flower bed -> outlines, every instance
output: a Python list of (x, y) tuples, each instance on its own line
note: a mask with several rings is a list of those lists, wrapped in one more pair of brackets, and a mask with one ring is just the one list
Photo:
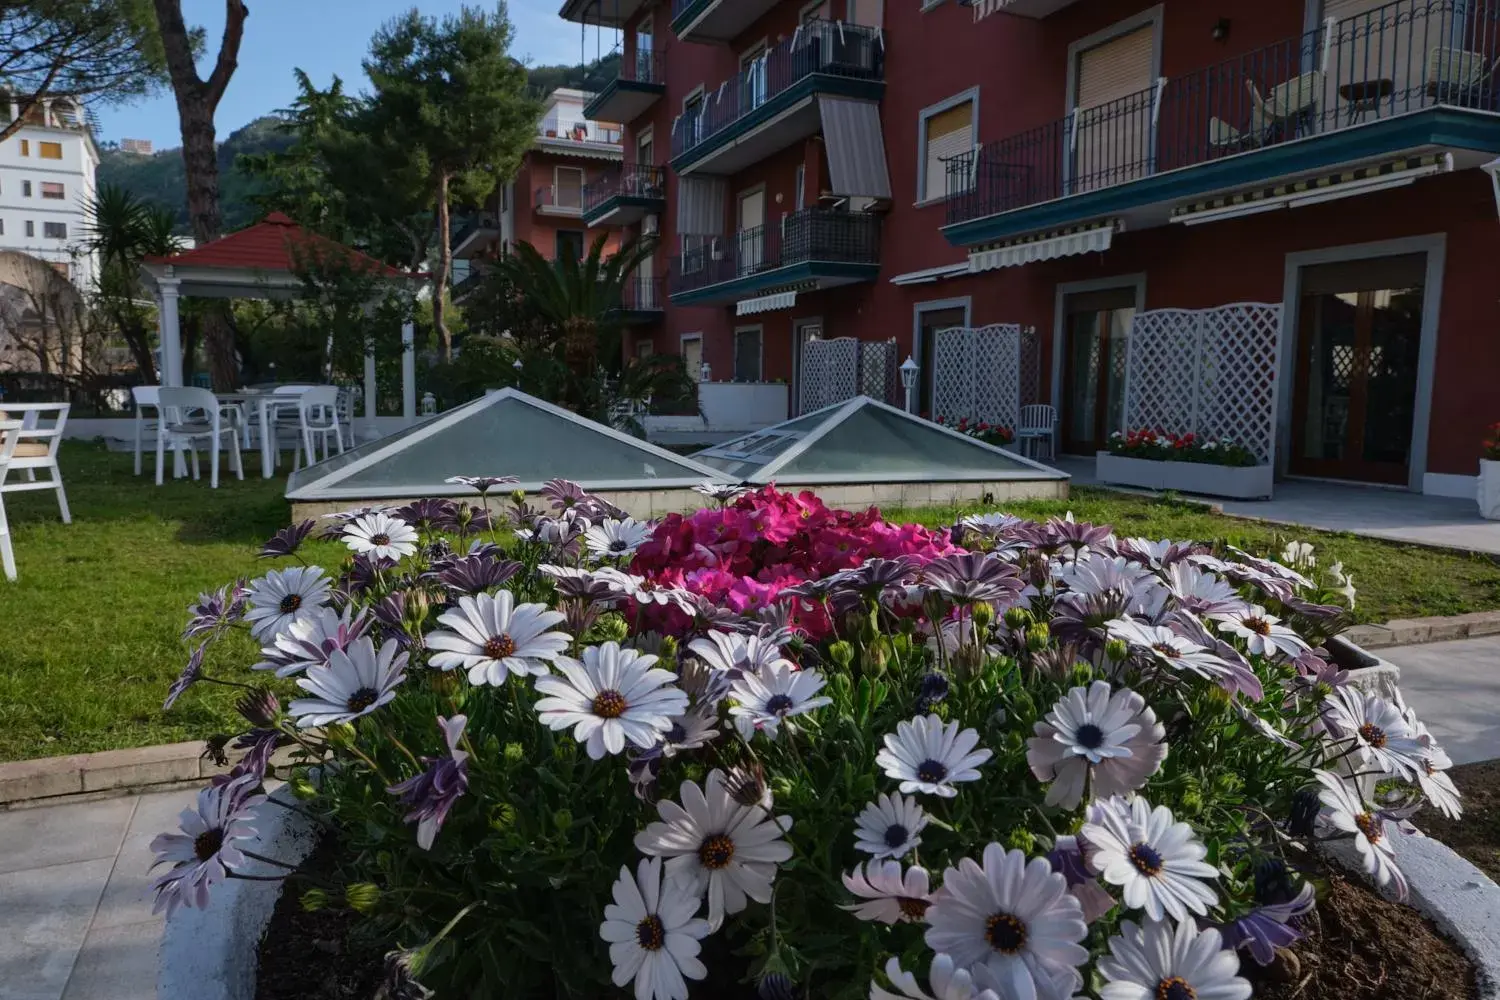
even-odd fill
[(1012, 428), (966, 417), (954, 419), (939, 417), (935, 422), (940, 425), (995, 447), (1006, 447), (1015, 442), (1015, 433)]
[(1112, 433), (1107, 450), (1096, 453), (1096, 474), (1102, 482), (1146, 488), (1243, 499), (1268, 497), (1272, 494), (1274, 474), (1273, 466), (1258, 464), (1254, 455), (1242, 446), (1192, 434), (1176, 435), (1149, 430)]
[[(1311, 844), (1346, 839), (1376, 883), (1405, 892), (1393, 846), (1420, 805), (1459, 814), (1444, 754), (1404, 704), (1355, 689), (1322, 647), (1348, 624), (1349, 580), (1294, 548), (1279, 562), (1234, 550), (1116, 537), (1108, 528), (1057, 519), (1043, 526), (1000, 515), (970, 518), (942, 536), (896, 529), (871, 512), (841, 521), (807, 496), (715, 494), (711, 512), (643, 526), (569, 484), (554, 483), (548, 511), (503, 504), (513, 537), (442, 502), (333, 522), (354, 555), (337, 581), (298, 566), (204, 597), (187, 631), (195, 649), (168, 702), (200, 683), (252, 680), (204, 675), (205, 652), (228, 630), (248, 626), (266, 648), (255, 668), (295, 678), (304, 695), (287, 705), (253, 682), (243, 701), (245, 759), (201, 798), (199, 815), (152, 845), (169, 868), (157, 881), (158, 907), (181, 913), (212, 907), (221, 884), (268, 870), (250, 838), (272, 750), (294, 748), (289, 787), (304, 810), (341, 832), (336, 886), (295, 886), (303, 906), (353, 908), (391, 941), (387, 995), (422, 996), (416, 978), (447, 996), (600, 997), (617, 985), (641, 997), (1068, 998), (1086, 986), (1106, 996), (1247, 998), (1246, 969), (1299, 939), (1299, 920), (1316, 906)], [(267, 550), (292, 557), (311, 523), (286, 531)], [(745, 580), (773, 588), (762, 600), (732, 605)]]

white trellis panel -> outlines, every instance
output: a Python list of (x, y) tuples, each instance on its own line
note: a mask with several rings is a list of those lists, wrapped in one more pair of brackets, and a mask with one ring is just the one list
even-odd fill
[(859, 342), (856, 338), (813, 339), (804, 344), (801, 370), (800, 413), (808, 413), (854, 397), (859, 394), (860, 373), (859, 354)]
[(1041, 377), (1042, 373), (1041, 354), (1041, 342), (1035, 327), (1027, 327), (1022, 330), (1020, 349), (1020, 406), (1025, 406), (1044, 402), (1041, 392)]
[(952, 328), (936, 332), (933, 354), (933, 419), (953, 420), (965, 418), (1013, 427), (1018, 424), (1026, 365), (1023, 359), (1024, 330), (1017, 324), (997, 324), (980, 328)]
[(885, 341), (859, 341), (859, 390), (861, 394), (896, 406), (897, 356), (895, 339)]
[(1277, 392), (1276, 369), (1283, 308), (1278, 304), (1242, 303), (1201, 310), (1153, 310), (1136, 315), (1128, 342), (1125, 429), (1153, 429), (1175, 434), (1191, 433), (1245, 446), (1265, 465), (1273, 461)]

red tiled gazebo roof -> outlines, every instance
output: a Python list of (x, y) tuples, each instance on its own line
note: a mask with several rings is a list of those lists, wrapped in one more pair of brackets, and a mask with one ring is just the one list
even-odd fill
[(298, 269), (299, 259), (342, 259), (356, 269), (394, 278), (417, 277), (392, 267), (362, 252), (305, 229), (283, 213), (273, 212), (257, 224), (179, 254), (146, 258), (146, 263), (176, 267), (196, 267), (275, 272), (292, 272)]

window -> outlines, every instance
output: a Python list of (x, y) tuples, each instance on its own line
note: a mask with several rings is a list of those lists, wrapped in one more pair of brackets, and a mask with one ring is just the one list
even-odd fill
[(1154, 97), (1157, 22), (1151, 10), (1070, 45), (1069, 112), (1074, 113), (1072, 156), (1063, 164), (1069, 175), (1065, 193), (1074, 194), (1139, 178), (1153, 170), (1154, 141), (1151, 120)]
[(977, 95), (960, 98), (922, 113), (920, 139), (922, 146), (919, 162), (919, 201), (928, 201), (944, 198), (948, 192), (947, 159), (972, 152), (975, 144), (975, 118)]
[(35, 237), (35, 222), (29, 220), (25, 222), (25, 235), (28, 237)]
[(734, 382), (759, 382), (762, 378), (761, 364), (762, 360), (762, 328), (756, 327), (737, 330), (734, 336)]
[(683, 149), (691, 148), (697, 144), (701, 135), (702, 118), (705, 108), (704, 95), (701, 85), (684, 100), (682, 117), (680, 122), (683, 138)]
[(23, 197), (32, 197), (33, 193), (33, 186), (31, 181), (27, 180), (22, 182), (22, 191)]
[(561, 230), (556, 233), (556, 260), (569, 259), (576, 261), (583, 257), (584, 233), (580, 231)]
[(41, 159), (59, 160), (63, 159), (63, 151), (61, 143), (44, 141), (39, 143), (39, 155)]
[(65, 198), (65, 187), (63, 183), (57, 182), (41, 182), (41, 196), (43, 199), (56, 200), (61, 200)]
[(686, 372), (689, 378), (695, 381), (702, 381), (703, 352), (701, 334), (682, 335), (680, 342), (680, 350)]
[(56, 239), (66, 239), (68, 234), (66, 223), (58, 222), (43, 222), (43, 234), (45, 238)]
[(884, 0), (848, 0), (848, 14), (847, 19), (849, 23), (878, 28), (883, 25), (883, 16)]
[(795, 210), (800, 211), (806, 207), (806, 164), (798, 164), (795, 175), (795, 185), (794, 204)]
[(559, 208), (582, 210), (582, 191), (584, 184), (584, 172), (582, 168), (564, 167), (555, 167), (555, 205)]
[(29, 140), (23, 139), (20, 142), (20, 152), (22, 156), (30, 156), (30, 144)]
[(635, 356), (639, 359), (643, 360), (651, 357), (654, 353), (654, 342), (650, 339), (642, 339), (635, 342)]
[(643, 168), (655, 166), (654, 143), (654, 128), (648, 127), (641, 131), (637, 139), (637, 165)]

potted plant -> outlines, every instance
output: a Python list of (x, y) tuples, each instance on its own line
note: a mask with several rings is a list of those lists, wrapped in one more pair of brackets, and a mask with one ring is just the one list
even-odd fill
[(1483, 442), (1477, 488), (1477, 498), (1481, 516), (1487, 519), (1500, 520), (1500, 421), (1488, 427), (1488, 435)]
[(1015, 440), (1014, 429), (1004, 425), (964, 417), (959, 419), (941, 418), (936, 422), (943, 426), (994, 447), (1005, 448), (1013, 444)]
[(1107, 449), (1097, 454), (1097, 474), (1102, 481), (1145, 488), (1248, 499), (1268, 496), (1272, 493), (1273, 469), (1269, 463), (1262, 464), (1254, 453), (1238, 443), (1198, 435), (1194, 433), (1174, 434), (1158, 429), (1140, 429), (1114, 433), (1109, 439)]

